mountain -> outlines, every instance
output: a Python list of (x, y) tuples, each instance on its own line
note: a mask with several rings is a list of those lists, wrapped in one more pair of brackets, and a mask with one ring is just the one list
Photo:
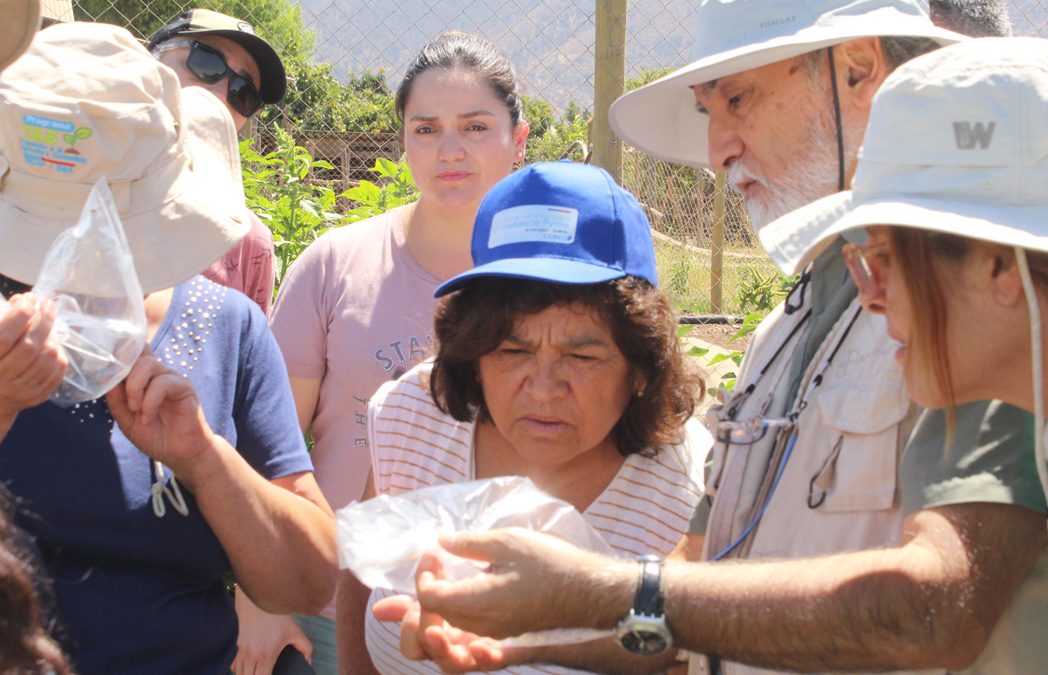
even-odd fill
[[(514, 63), (526, 94), (542, 97), (561, 109), (572, 99), (586, 107), (592, 104), (593, 49), (595, 12), (593, 0), (463, 0), (455, 3), (444, 0), (361, 1), (301, 0), (305, 25), (317, 32), (316, 59), (333, 63), (335, 76), (343, 77), (354, 71), (383, 69), (391, 87), (395, 87), (407, 65), (421, 46), (445, 29), (480, 32), (494, 41)], [(631, 0), (628, 19), (627, 78), (647, 69), (681, 65), (687, 61), (694, 22), (694, 3), (677, 0)]]
[[(480, 32), (496, 42), (515, 65), (527, 95), (543, 97), (561, 110), (572, 99), (586, 107), (592, 104), (593, 51), (595, 3), (602, 0), (345, 0), (301, 0), (305, 25), (317, 32), (316, 58), (335, 64), (334, 73), (340, 77), (366, 69), (383, 70), (391, 87), (395, 87), (408, 63), (424, 43), (444, 30), (455, 29)], [(627, 78), (646, 70), (687, 63), (695, 20), (695, 0), (630, 0), (627, 27)], [(1009, 0), (1009, 9), (1016, 35), (1048, 35), (1048, 2), (1044, 0)]]

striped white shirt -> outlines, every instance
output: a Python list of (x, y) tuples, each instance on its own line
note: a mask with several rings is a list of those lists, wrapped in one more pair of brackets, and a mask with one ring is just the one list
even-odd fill
[[(683, 444), (661, 448), (653, 458), (636, 453), (627, 457), (616, 476), (582, 516), (622, 557), (635, 558), (645, 554), (665, 555), (678, 543), (703, 492), (703, 463), (713, 440), (699, 421), (689, 421)], [(432, 362), (426, 362), (381, 387), (370, 400), (368, 425), (373, 475), (377, 494), (396, 495), (428, 486), (474, 480), (474, 422), (459, 422), (441, 412), (433, 402), (428, 387)], [(391, 593), (377, 588), (370, 596), (366, 622), (366, 642), (372, 660), (380, 672), (392, 675), (440, 672), (431, 662), (416, 662), (402, 658), (399, 647), (399, 625), (375, 621), (369, 610), (375, 601)], [(582, 671), (553, 666), (514, 666), (501, 673), (578, 673)]]

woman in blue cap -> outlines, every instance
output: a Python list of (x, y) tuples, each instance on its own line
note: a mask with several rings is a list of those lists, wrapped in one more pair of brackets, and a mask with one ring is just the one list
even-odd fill
[[(435, 322), (436, 356), (379, 389), (368, 407), (372, 474), (365, 496), (393, 495), (433, 485), (504, 475), (526, 475), (542, 490), (573, 505), (621, 556), (666, 555), (679, 539), (702, 493), (702, 461), (712, 441), (702, 425), (690, 419), (704, 386), (682, 355), (676, 333), (676, 316), (659, 288), (649, 224), (639, 204), (601, 169), (567, 162), (534, 164), (500, 181), (481, 202), (472, 237), (473, 268), (443, 283), (435, 293), (441, 299)], [(381, 673), (438, 672), (435, 664), (411, 664), (399, 653), (400, 631), (396, 625), (378, 623), (367, 614), (366, 640), (371, 659)], [(364, 606), (390, 594), (380, 589), (369, 592), (346, 571), (338, 594), (342, 659), (360, 646), (366, 636), (352, 633), (353, 617), (363, 619)], [(536, 672), (524, 667), (511, 672)]]

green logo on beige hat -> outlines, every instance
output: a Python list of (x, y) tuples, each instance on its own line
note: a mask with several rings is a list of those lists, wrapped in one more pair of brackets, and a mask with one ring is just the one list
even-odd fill
[(92, 129), (85, 127), (80, 127), (72, 133), (64, 134), (63, 138), (70, 147), (66, 152), (73, 152), (73, 149), (79, 140), (89, 138), (93, 133)]

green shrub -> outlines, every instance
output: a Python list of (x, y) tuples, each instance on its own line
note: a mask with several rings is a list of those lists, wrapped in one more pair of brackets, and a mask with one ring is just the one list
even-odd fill
[(278, 287), (291, 262), (316, 238), (343, 220), (343, 215), (336, 210), (338, 196), (331, 187), (306, 180), (313, 169), (333, 169), (329, 163), (314, 159), (306, 149), (296, 144), (294, 138), (278, 127), (274, 126), (276, 149), (262, 156), (253, 149), (253, 139), (245, 139), (240, 146), (246, 203), (269, 228), (273, 235), (277, 259), (276, 278)]
[(276, 148), (263, 156), (253, 149), (253, 139), (246, 139), (240, 146), (246, 203), (272, 231), (277, 258), (276, 285), (278, 289), (289, 266), (306, 247), (331, 228), (369, 218), (417, 199), (417, 191), (407, 164), (378, 158), (373, 170), (379, 178), (379, 184), (364, 180), (358, 186), (337, 194), (327, 182), (314, 179), (313, 172), (318, 169), (330, 170), (334, 168), (329, 162), (314, 159), (306, 148), (299, 146), (290, 134), (274, 125)]

